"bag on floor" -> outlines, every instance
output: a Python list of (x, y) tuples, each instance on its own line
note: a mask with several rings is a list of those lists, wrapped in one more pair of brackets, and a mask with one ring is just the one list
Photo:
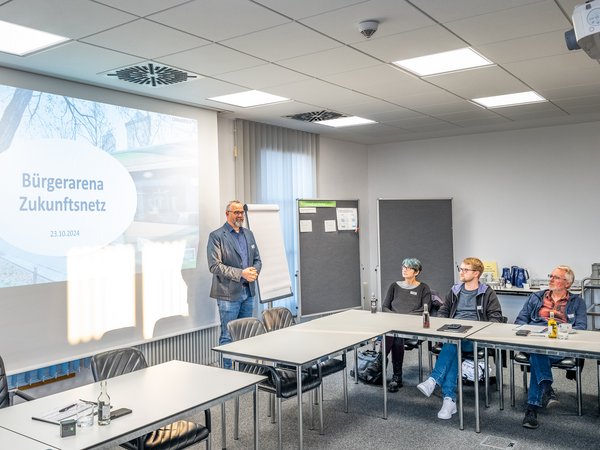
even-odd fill
[[(358, 369), (357, 374), (360, 381), (367, 384), (371, 384), (382, 385), (382, 366), (379, 352), (371, 349), (366, 349), (357, 351), (358, 357), (357, 361)], [(354, 378), (354, 370), (350, 370), (350, 376)]]
[[(462, 361), (462, 368), (463, 380), (474, 382), (474, 360), (467, 360)], [(479, 366), (478, 371), (478, 375), (479, 381), (483, 381), (485, 372), (485, 366), (483, 361), (479, 361), (478, 366)], [(488, 369), (490, 377), (494, 374), (493, 368), (490, 366), (488, 366)]]

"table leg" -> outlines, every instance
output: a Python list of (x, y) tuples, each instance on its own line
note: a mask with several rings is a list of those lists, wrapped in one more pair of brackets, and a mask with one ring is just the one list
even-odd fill
[(507, 364), (509, 365), (509, 372), (510, 392), (511, 406), (515, 407), (515, 387), (514, 382), (515, 384), (514, 375), (514, 351), (510, 351), (509, 355), (508, 356)]
[(489, 409), (489, 377), (488, 356), (488, 349), (484, 347), (484, 373), (485, 395), (485, 407)]
[(461, 341), (457, 339), (456, 343), (457, 347), (458, 369), (458, 384), (459, 416), (459, 429), (462, 430), (464, 429), (463, 414), (463, 394), (462, 371), (462, 356)]
[(386, 338), (385, 333), (382, 337), (381, 345), (382, 359), (382, 375), (383, 397), (383, 419), (387, 419), (387, 371), (386, 342)]
[(258, 385), (255, 385), (255, 388), (253, 392), (253, 402), (254, 424), (254, 450), (258, 450), (259, 446), (259, 396)]
[(303, 423), (302, 400), (302, 367), (300, 366), (296, 366), (297, 388), (298, 412), (298, 421), (299, 443), (299, 449), (302, 450), (303, 448)]
[[(225, 402), (224, 402), (222, 403), (221, 404), (221, 431), (222, 445), (222, 449), (225, 450), (226, 448), (226, 417)], [(223, 357), (223, 353), (220, 353), (220, 367), (223, 367), (223, 362), (224, 364)]]
[[(479, 368), (477, 358), (477, 343), (475, 340), (473, 343), (473, 352), (475, 361), (474, 362), (474, 383), (475, 405), (475, 432), (480, 433), (479, 412), (480, 414), (479, 407)], [(461, 405), (461, 413), (462, 411), (462, 403)], [(462, 416), (461, 418), (461, 426), (462, 424)]]
[(354, 346), (354, 383), (357, 384), (358, 384), (358, 347), (356, 346)]

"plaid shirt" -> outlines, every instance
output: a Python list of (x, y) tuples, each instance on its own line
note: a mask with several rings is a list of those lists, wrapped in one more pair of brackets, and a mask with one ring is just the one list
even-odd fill
[(564, 296), (559, 300), (555, 302), (552, 297), (552, 291), (547, 290), (544, 295), (542, 305), (539, 311), (539, 315), (547, 320), (549, 319), (550, 313), (552, 311), (554, 312), (554, 316), (557, 322), (558, 323), (562, 323), (567, 322), (566, 308), (569, 296), (568, 290), (566, 291)]

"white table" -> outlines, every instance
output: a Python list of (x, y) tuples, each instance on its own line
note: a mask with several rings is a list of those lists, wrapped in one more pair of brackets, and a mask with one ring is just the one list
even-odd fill
[(56, 448), (31, 439), (6, 429), (0, 427), (0, 448), (14, 450), (52, 450)]
[[(570, 356), (581, 358), (600, 359), (600, 336), (597, 332), (576, 330), (574, 334), (569, 335), (569, 339), (564, 340), (558, 339), (550, 339), (544, 336), (517, 336), (515, 329), (518, 325), (512, 324), (503, 324), (495, 323), (467, 337), (474, 342), (474, 351), (478, 351), (476, 346), (481, 345), (488, 348), (502, 349), (512, 351), (519, 351), (531, 353), (539, 353), (548, 355), (565, 357)], [(480, 417), (478, 393), (478, 368), (475, 364), (475, 396), (476, 432), (480, 432)]]
[(39, 416), (46, 412), (73, 403), (79, 399), (94, 400), (99, 396), (99, 383), (94, 383), (0, 410), (0, 427), (7, 429), (59, 449), (70, 450), (110, 448), (145, 434), (153, 430), (211, 407), (243, 393), (254, 392), (255, 448), (258, 448), (257, 383), (263, 381), (265, 377), (179, 361), (172, 361), (116, 377), (108, 380), (108, 392), (114, 409), (124, 407), (132, 409), (132, 413), (112, 421), (110, 425), (78, 428), (76, 436), (61, 438), (59, 434), (59, 426), (32, 420), (32, 416)]

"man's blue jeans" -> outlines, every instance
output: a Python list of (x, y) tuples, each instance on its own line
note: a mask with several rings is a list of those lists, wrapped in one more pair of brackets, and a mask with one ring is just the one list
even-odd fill
[[(221, 329), (219, 340), (219, 345), (230, 343), (232, 341), (227, 328), (227, 324), (231, 321), (240, 318), (252, 317), (254, 309), (254, 297), (250, 296), (249, 288), (243, 288), (241, 296), (238, 300), (233, 301), (217, 299), (220, 317)], [(223, 368), (231, 368), (231, 359), (225, 358), (223, 364)]]
[(530, 385), (528, 395), (528, 404), (540, 407), (542, 406), (542, 402), (543, 390), (541, 384), (542, 382), (547, 381), (551, 384), (553, 380), (551, 369), (551, 364), (562, 359), (561, 357), (552, 357), (533, 353), (529, 355), (530, 367)]
[[(456, 392), (458, 376), (457, 348), (455, 344), (445, 343), (442, 348), (432, 372), (430, 376), (435, 379), (436, 383), (440, 385), (442, 389), (442, 393), (443, 397), (448, 397), (455, 401), (456, 401)], [(473, 344), (469, 341), (464, 341), (461, 346), (462, 352), (473, 352)]]

